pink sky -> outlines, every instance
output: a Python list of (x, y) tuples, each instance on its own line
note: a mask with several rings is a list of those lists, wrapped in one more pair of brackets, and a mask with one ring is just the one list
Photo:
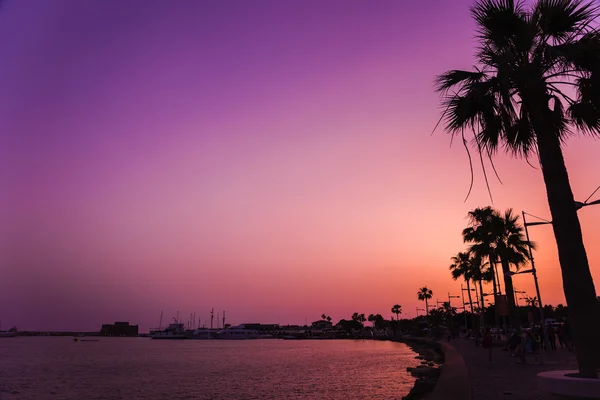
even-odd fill
[[(0, 218), (0, 318), (5, 328), (96, 330), (101, 324), (123, 319), (140, 324), (142, 332), (156, 325), (162, 309), (166, 317), (195, 312), (205, 321), (211, 309), (227, 310), (229, 322), (305, 323), (325, 313), (337, 320), (355, 312), (391, 314), (390, 307), (399, 302), (408, 316), (415, 316), (417, 288), (427, 284), (441, 300), (460, 292), (460, 282), (453, 282), (448, 271), (451, 256), (465, 248), (460, 235), (468, 210), (491, 203), (479, 168), (471, 197), (463, 203), (470, 180), (467, 156), (460, 145), (449, 146), (449, 138), (442, 130), (430, 135), (440, 113), (438, 96), (433, 92), (433, 78), (447, 69), (471, 66), (474, 30), (467, 11), (471, 1), (360, 1), (246, 2), (150, 1), (8, 0), (0, 11), (0, 69)], [(500, 155), (496, 164), (504, 184), (491, 180), (495, 208), (511, 208), (548, 218), (549, 214), (541, 173), (520, 160)], [(598, 143), (589, 138), (573, 138), (564, 151), (576, 199), (583, 201), (598, 185)], [(564, 303), (557, 254), (550, 226), (531, 227), (531, 238), (540, 245), (536, 256), (544, 303)], [(594, 279), (600, 279), (600, 206), (579, 211)], [(515, 276), (515, 286), (534, 296), (532, 276)]]

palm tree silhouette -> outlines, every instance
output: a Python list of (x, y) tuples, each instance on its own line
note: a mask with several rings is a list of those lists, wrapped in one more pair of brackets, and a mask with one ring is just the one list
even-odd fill
[[(468, 143), (464, 132), (473, 132), (473, 144), (482, 158), (494, 154), (501, 146), (508, 152), (526, 159), (532, 154), (537, 154), (545, 184), (562, 273), (564, 291), (570, 310), (580, 376), (596, 378), (600, 345), (594, 330), (586, 328), (591, 314), (598, 318), (600, 312), (584, 244), (576, 206), (562, 152), (562, 145), (574, 130), (593, 136), (600, 136), (600, 34), (596, 28), (600, 10), (593, 1), (579, 0), (538, 0), (526, 9), (525, 2), (510, 0), (478, 0), (470, 11), (477, 25), (478, 48), (475, 55), (478, 66), (472, 71), (450, 70), (437, 78), (437, 89), (443, 96), (445, 127), (453, 135), (460, 135), (466, 148)], [(571, 87), (572, 91), (564, 91), (563, 87)]]
[[(517, 271), (529, 258), (529, 245), (534, 248), (534, 244), (527, 241), (524, 236), (522, 226), (518, 224), (519, 217), (514, 214), (512, 209), (507, 209), (503, 215), (489, 206), (484, 208), (478, 208), (469, 212), (470, 226), (463, 230), (463, 238), (466, 243), (473, 243), (470, 250), (482, 257), (487, 257), (493, 266), (499, 260), (502, 266), (506, 294), (511, 325), (515, 327), (518, 323), (516, 316), (516, 308), (514, 300), (514, 292), (511, 274), (511, 265), (515, 265)], [(494, 293), (496, 293), (496, 284), (495, 277), (493, 277), (494, 287)]]
[(470, 281), (472, 280), (475, 273), (471, 261), (472, 257), (471, 253), (467, 252), (460, 252), (451, 258), (452, 262), (449, 268), (450, 268), (452, 277), (455, 280), (462, 277), (465, 280), (467, 288), (468, 296), (471, 312), (473, 315), (473, 305), (471, 293)]
[(484, 306), (483, 286), (482, 285), (483, 282), (492, 282), (494, 275), (493, 269), (489, 268), (489, 263), (483, 262), (482, 258), (475, 254), (471, 253), (472, 257), (470, 263), (471, 261), (471, 272), (474, 283), (478, 283), (475, 286), (476, 290), (478, 285), (479, 290), (480, 306), (482, 311), (485, 307)]
[(423, 301), (425, 302), (426, 306), (426, 315), (430, 314), (429, 313), (428, 304), (428, 300), (432, 298), (433, 294), (432, 290), (428, 289), (425, 285), (425, 287), (420, 288), (418, 292), (417, 291), (418, 300)]
[(518, 326), (518, 319), (516, 313), (515, 299), (511, 273), (511, 265), (514, 265), (517, 270), (522, 266), (526, 264), (529, 259), (529, 246), (535, 248), (534, 244), (526, 240), (522, 227), (518, 222), (520, 217), (514, 214), (512, 209), (507, 209), (503, 215), (498, 214), (497, 223), (496, 250), (501, 263), (504, 279), (505, 292), (506, 292), (511, 325)]
[(402, 306), (398, 304), (396, 304), (392, 307), (391, 312), (395, 314), (396, 314), (397, 320), (398, 322), (399, 314), (402, 313)]

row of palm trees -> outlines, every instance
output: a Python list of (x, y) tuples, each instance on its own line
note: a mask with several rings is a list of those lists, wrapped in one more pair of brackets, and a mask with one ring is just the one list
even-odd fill
[[(472, 313), (473, 307), (471, 284), (482, 309), (485, 309), (484, 298), (488, 295), (483, 290), (483, 282), (491, 282), (495, 304), (498, 304), (502, 280), (504, 285), (510, 325), (515, 327), (519, 324), (516, 312), (514, 289), (512, 281), (512, 273), (517, 271), (529, 261), (529, 247), (535, 248), (535, 245), (527, 240), (523, 232), (523, 228), (519, 223), (519, 216), (514, 214), (511, 208), (502, 213), (488, 206), (474, 209), (468, 213), (469, 225), (462, 232), (463, 241), (468, 245), (466, 250), (458, 253), (451, 258), (453, 264), (449, 266), (453, 280), (461, 278), (465, 281)], [(498, 309), (496, 309), (496, 323), (498, 320)]]
[[(473, 71), (451, 70), (437, 77), (437, 91), (442, 94), (443, 116), (446, 130), (454, 137), (458, 137), (467, 148), (470, 142), (479, 155), (483, 167), (483, 157), (491, 157), (500, 149), (526, 159), (533, 156), (539, 161), (547, 195), (562, 274), (565, 297), (570, 307), (569, 317), (572, 323), (580, 377), (597, 378), (600, 361), (600, 342), (594, 329), (589, 329), (590, 322), (600, 319), (600, 308), (584, 244), (577, 209), (562, 150), (567, 138), (575, 132), (600, 137), (600, 31), (598, 27), (600, 8), (593, 0), (537, 0), (533, 2), (510, 0), (477, 0), (471, 9), (471, 15), (476, 22), (477, 42)], [(467, 241), (472, 246), (481, 242), (479, 254), (486, 253), (492, 269), (499, 261), (504, 272), (520, 262), (509, 257), (516, 248), (512, 247), (509, 254), (503, 254), (502, 247), (485, 248), (486, 238), (480, 236), (479, 226), (489, 226), (490, 220), (479, 220), (485, 215), (473, 214), (474, 224)], [(511, 303), (512, 281), (505, 279), (505, 286)]]

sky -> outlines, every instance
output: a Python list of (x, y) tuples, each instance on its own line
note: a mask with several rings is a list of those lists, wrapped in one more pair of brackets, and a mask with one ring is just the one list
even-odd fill
[[(433, 77), (449, 69), (468, 69), (473, 63), (474, 27), (468, 12), (471, 0), (369, 1), (342, 0), (289, 2), (271, 1), (43, 0), (6, 0), (0, 9), (0, 195), (0, 319), (5, 329), (15, 324), (22, 330), (98, 330), (101, 324), (125, 319), (145, 331), (172, 317), (194, 313), (205, 324), (211, 309), (226, 310), (227, 322), (310, 323), (324, 313), (337, 320), (357, 312), (390, 315), (393, 304), (402, 304), (404, 317), (415, 317), (418, 289), (426, 284), (440, 302), (460, 293), (461, 283), (449, 277), (450, 257), (466, 248), (460, 237), (469, 209), (490, 205), (550, 218), (541, 172), (521, 160), (500, 154), (495, 163), (502, 182), (490, 176), (492, 204), (480, 168), (476, 166), (473, 192), (465, 202), (471, 176), (466, 152), (441, 129), (431, 133), (441, 113), (439, 96), (433, 91)], [(597, 140), (575, 136), (563, 150), (576, 200), (584, 201), (600, 183)], [(530, 233), (539, 248), (535, 254), (543, 303), (564, 303), (557, 252), (550, 226), (535, 226)], [(593, 278), (600, 283), (600, 206), (579, 211)], [(514, 277), (514, 287), (534, 296), (533, 278), (527, 274)]]

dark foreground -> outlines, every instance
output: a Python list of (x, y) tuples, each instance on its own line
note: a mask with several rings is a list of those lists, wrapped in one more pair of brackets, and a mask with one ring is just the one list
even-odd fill
[(559, 348), (555, 351), (543, 352), (537, 360), (529, 354), (525, 364), (521, 364), (519, 359), (511, 356), (510, 352), (503, 351), (501, 347), (494, 347), (492, 353), (492, 362), (489, 362), (487, 350), (475, 346), (473, 341), (461, 339), (457, 339), (449, 343), (461, 353), (468, 369), (471, 385), (473, 400), (550, 400), (549, 396), (537, 389), (537, 374), (543, 371), (577, 369), (574, 353), (569, 351), (565, 348)]

